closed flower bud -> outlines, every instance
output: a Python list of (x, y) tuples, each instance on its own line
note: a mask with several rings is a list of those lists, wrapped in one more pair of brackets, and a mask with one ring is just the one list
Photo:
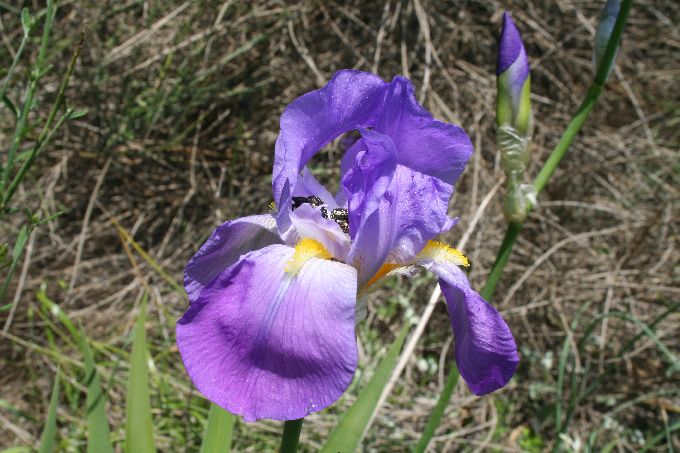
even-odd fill
[[(608, 42), (613, 30), (620, 8), (620, 0), (607, 0), (600, 17), (600, 21), (596, 32), (593, 56), (593, 69), (596, 74), (605, 52)], [(607, 71), (607, 78), (608, 78), (613, 68), (614, 57)], [(617, 44), (617, 54), (619, 50), (619, 46)]]
[(505, 12), (503, 16), (503, 26), (499, 44), (499, 49), (497, 67), (497, 124), (501, 126), (510, 125), (521, 135), (530, 135), (531, 123), (530, 86), (530, 76), (529, 65), (526, 53), (519, 31), (513, 22), (509, 13)]
[(501, 156), (501, 166), (506, 176), (507, 191), (503, 209), (507, 221), (518, 223), (523, 222), (531, 206), (535, 204), (536, 194), (532, 185), (523, 183), (525, 171), (530, 158), (530, 141), (532, 133), (532, 116), (530, 100), (530, 74), (527, 56), (518, 30), (513, 22), (509, 13), (505, 12), (503, 16), (503, 26), (499, 44), (497, 71), (497, 141)]

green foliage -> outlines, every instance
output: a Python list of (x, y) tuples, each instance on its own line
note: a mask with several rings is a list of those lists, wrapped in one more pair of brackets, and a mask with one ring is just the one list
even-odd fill
[(387, 353), (364, 388), (360, 393), (355, 402), (341, 417), (335, 429), (321, 450), (322, 453), (345, 452), (352, 452), (357, 449), (363, 436), (384, 388), (397, 363), (398, 356), (409, 329), (410, 325), (406, 324), (390, 347)]
[(39, 449), (38, 448), (38, 453), (55, 453), (57, 424), (57, 409), (59, 401), (59, 372), (57, 372), (54, 382), (49, 407), (44, 426)]
[(233, 427), (235, 419), (234, 415), (226, 411), (213, 403), (211, 402), (207, 422), (200, 453), (225, 453), (231, 450)]
[(155, 449), (153, 437), (153, 425), (151, 417), (151, 412), (149, 390), (149, 376), (147, 356), (147, 346), (145, 326), (148, 295), (144, 294), (133, 333), (133, 347), (130, 359), (130, 374), (128, 384), (126, 414), (126, 434), (125, 449), (127, 453), (155, 453)]
[(518, 444), (522, 452), (533, 453), (540, 453), (544, 451), (545, 445), (543, 439), (537, 434), (527, 427), (523, 427), (518, 440)]
[(417, 444), (413, 451), (416, 453), (421, 453), (425, 451), (436, 430), (440, 423), (451, 396), (458, 383), (460, 375), (456, 366), (454, 364), (450, 371), (443, 389), (439, 396), (435, 407), (432, 412)]
[(83, 355), (85, 367), (85, 380), (84, 382), (87, 387), (86, 409), (87, 429), (87, 453), (113, 453), (113, 447), (111, 443), (111, 436), (107, 416), (105, 410), (106, 395), (102, 392), (100, 381), (96, 369), (93, 355), (84, 332), (81, 331), (80, 340), (80, 347)]
[[(0, 100), (12, 113), (15, 120), (14, 130), (4, 164), (0, 172), (0, 221), (9, 215), (19, 211), (11, 205), (13, 196), (37, 158), (51, 142), (55, 133), (65, 121), (78, 116), (68, 107), (60, 114), (65, 101), (65, 92), (80, 52), (80, 44), (76, 46), (71, 63), (62, 79), (58, 92), (47, 118), (42, 124), (32, 124), (29, 115), (38, 108), (37, 98), (39, 81), (51, 70), (47, 58), (52, 36), (52, 29), (56, 18), (57, 6), (53, 0), (48, 0), (43, 17), (43, 28), (37, 57), (30, 69), (22, 102), (19, 108), (10, 98), (8, 92), (18, 64), (21, 60), (25, 49), (32, 33), (40, 21), (32, 16), (27, 8), (21, 9), (20, 18), (23, 34), (21, 42), (5, 75), (0, 91)], [(0, 300), (4, 300), (5, 293), (12, 279), (25, 247), (26, 241), (32, 229), (41, 223), (35, 221), (35, 215), (27, 213), (28, 223), (20, 228), (15, 244), (9, 269), (0, 288)], [(7, 244), (0, 244), (0, 268), (6, 267), (6, 252)], [(30, 133), (39, 126), (43, 129), (36, 137), (29, 137)], [(27, 150), (19, 152), (26, 140), (31, 143)], [(5, 326), (5, 331), (9, 324), (11, 314)]]

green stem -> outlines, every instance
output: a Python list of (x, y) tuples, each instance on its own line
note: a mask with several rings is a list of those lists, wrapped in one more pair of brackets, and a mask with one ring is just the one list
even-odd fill
[(0, 89), (0, 99), (4, 98), (8, 89), (9, 83), (13, 76), (17, 65), (23, 53), (25, 46), (28, 41), (30, 37), (30, 29), (25, 31), (17, 51), (11, 64), (4, 81), (2, 86)]
[[(632, 5), (632, 0), (623, 0), (617, 19), (599, 67), (593, 82), (589, 88), (585, 98), (556, 146), (553, 150), (534, 181), (537, 196), (542, 191), (551, 176), (569, 148), (571, 143), (580, 130), (602, 91), (608, 75), (608, 69), (616, 55), (617, 48)], [(517, 239), (523, 227), (523, 223), (509, 223), (503, 240), (485, 285), (480, 293), (486, 300), (490, 301)], [(415, 449), (416, 453), (424, 451), (440, 423), (445, 408), (450, 398), (453, 388), (448, 389), (451, 382), (457, 382), (459, 374), (457, 369), (451, 371), (444, 389), (440, 395), (434, 410)]]
[(448, 376), (438, 400), (418, 443), (412, 452), (417, 453), (424, 453), (429, 442), (440, 423), (449, 400), (459, 380), (460, 375), (457, 368), (454, 364)]
[(37, 156), (42, 152), (44, 148), (51, 140), (53, 134), (58, 130), (69, 115), (68, 110), (57, 122), (53, 129), (52, 124), (57, 114), (63, 105), (65, 98), (65, 92), (80, 54), (84, 37), (83, 31), (73, 54), (66, 73), (62, 79), (60, 85), (56, 98), (45, 123), (42, 131), (29, 155), (24, 161), (16, 174), (7, 188), (2, 194), (0, 202), (0, 211), (8, 205), (14, 193), (28, 170), (33, 164)]
[[(560, 140), (551, 153), (535, 179), (534, 186), (537, 195), (543, 190), (552, 175), (586, 120), (602, 91), (607, 77), (608, 69), (616, 55), (616, 50), (631, 8), (633, 0), (624, 0), (622, 4), (614, 27), (599, 67), (593, 82), (589, 88), (585, 98), (567, 127)], [(501, 276), (523, 224), (508, 224), (504, 239), (481, 295), (486, 299), (490, 299)]]
[(29, 113), (33, 108), (33, 100), (37, 87), (38, 82), (44, 74), (45, 68), (45, 60), (49, 38), (56, 12), (52, 1), (48, 0), (47, 5), (47, 10), (41, 43), (37, 60), (30, 76), (30, 81), (27, 88), (22, 109), (15, 127), (14, 137), (7, 155), (7, 159), (0, 184), (0, 192), (2, 192), (9, 179), (11, 171), (13, 167), (17, 151), (26, 131), (26, 123)]
[(293, 453), (297, 452), (298, 443), (302, 425), (303, 421), (303, 418), (295, 420), (289, 420), (285, 421), (281, 444), (280, 449), (280, 453)]
[(485, 285), (479, 294), (488, 301), (492, 298), (496, 286), (502, 274), (505, 265), (509, 259), (513, 246), (523, 227), (523, 224), (519, 223), (509, 223), (504, 237), (497, 255), (496, 260), (487, 278)]

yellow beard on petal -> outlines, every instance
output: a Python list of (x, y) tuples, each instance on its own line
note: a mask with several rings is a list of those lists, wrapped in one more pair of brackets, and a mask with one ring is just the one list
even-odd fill
[(391, 263), (384, 263), (372, 278), (366, 283), (364, 285), (363, 289), (365, 290), (383, 277), (390, 272), (403, 266), (402, 265)]
[(421, 252), (416, 256), (416, 261), (431, 261), (439, 263), (451, 263), (460, 266), (469, 267), (469, 259), (458, 250), (444, 243), (430, 240), (427, 243)]
[(330, 253), (320, 242), (310, 238), (303, 238), (296, 244), (294, 254), (284, 269), (285, 272), (293, 275), (297, 274), (305, 263), (307, 261), (312, 258), (317, 258), (327, 260), (331, 259), (333, 257)]

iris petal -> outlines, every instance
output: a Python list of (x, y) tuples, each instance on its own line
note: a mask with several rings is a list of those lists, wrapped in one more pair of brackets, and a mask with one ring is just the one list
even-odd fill
[(419, 172), (436, 178), (452, 186), (461, 175), (474, 148), (467, 135), (460, 127), (433, 119), (432, 115), (419, 104), (415, 97), (415, 89), (409, 80), (403, 77), (395, 77), (387, 91), (383, 110), (375, 126), (375, 130), (390, 137), (394, 144), (397, 154), (397, 160), (399, 164)]
[(296, 242), (303, 237), (312, 238), (321, 243), (330, 253), (332, 257), (340, 261), (345, 261), (351, 245), (349, 237), (344, 233), (339, 225), (332, 220), (323, 218), (320, 211), (307, 204), (304, 204), (294, 211), (290, 213), (290, 218), (296, 234)]
[(255, 215), (228, 221), (217, 227), (211, 235), (186, 265), (184, 273), (184, 286), (189, 298), (192, 303), (198, 298), (203, 288), (214, 278), (228, 267), (237, 262), (240, 256), (252, 250), (256, 250), (265, 246), (281, 242), (276, 232), (276, 221), (271, 215)]
[(286, 201), (295, 190), (300, 172), (315, 153), (332, 140), (343, 133), (359, 128), (372, 125), (381, 109), (386, 83), (376, 75), (354, 70), (343, 70), (335, 73), (332, 79), (322, 88), (303, 95), (291, 103), (283, 112), (280, 123), (281, 130), (276, 142), (273, 175), (273, 189), (275, 202), (281, 209), (286, 208)]
[(281, 245), (273, 245), (244, 256), (238, 264), (223, 272), (208, 285), (177, 324), (177, 342), (186, 368), (198, 390), (209, 399), (229, 411), (243, 416), (246, 421), (268, 418), (279, 420), (297, 419), (328, 406), (338, 399), (350, 383), (357, 363), (357, 352), (354, 330), (356, 287), (356, 271), (346, 264), (314, 258), (309, 259), (294, 277), (283, 270), (293, 255), (293, 248)]
[(354, 241), (347, 261), (358, 268), (360, 286), (369, 281), (385, 261), (400, 263), (407, 262), (419, 252), (427, 242), (452, 225), (451, 219), (447, 215), (448, 201), (452, 192), (452, 186), (437, 178), (395, 163), (396, 151), (390, 138), (378, 132), (362, 130), (362, 137), (348, 153), (343, 161), (344, 172), (342, 184), (349, 201), (350, 231)]
[(479, 396), (492, 392), (506, 385), (513, 375), (519, 361), (516, 344), (510, 329), (498, 312), (476, 292), (471, 288), (465, 275), (456, 265), (444, 263), (434, 263), (428, 268), (440, 277), (440, 286), (447, 302), (450, 317), (455, 339), (455, 357), (459, 372), (474, 394)]
[(342, 165), (347, 168), (341, 182), (348, 199), (350, 234), (354, 241), (347, 261), (358, 269), (360, 285), (369, 280), (385, 261), (393, 245), (395, 218), (396, 213), (389, 209), (389, 203), (384, 200), (385, 194), (390, 186), (396, 166), (396, 157), (394, 147), (390, 138), (382, 134), (367, 130), (361, 130), (362, 138), (348, 151)]

